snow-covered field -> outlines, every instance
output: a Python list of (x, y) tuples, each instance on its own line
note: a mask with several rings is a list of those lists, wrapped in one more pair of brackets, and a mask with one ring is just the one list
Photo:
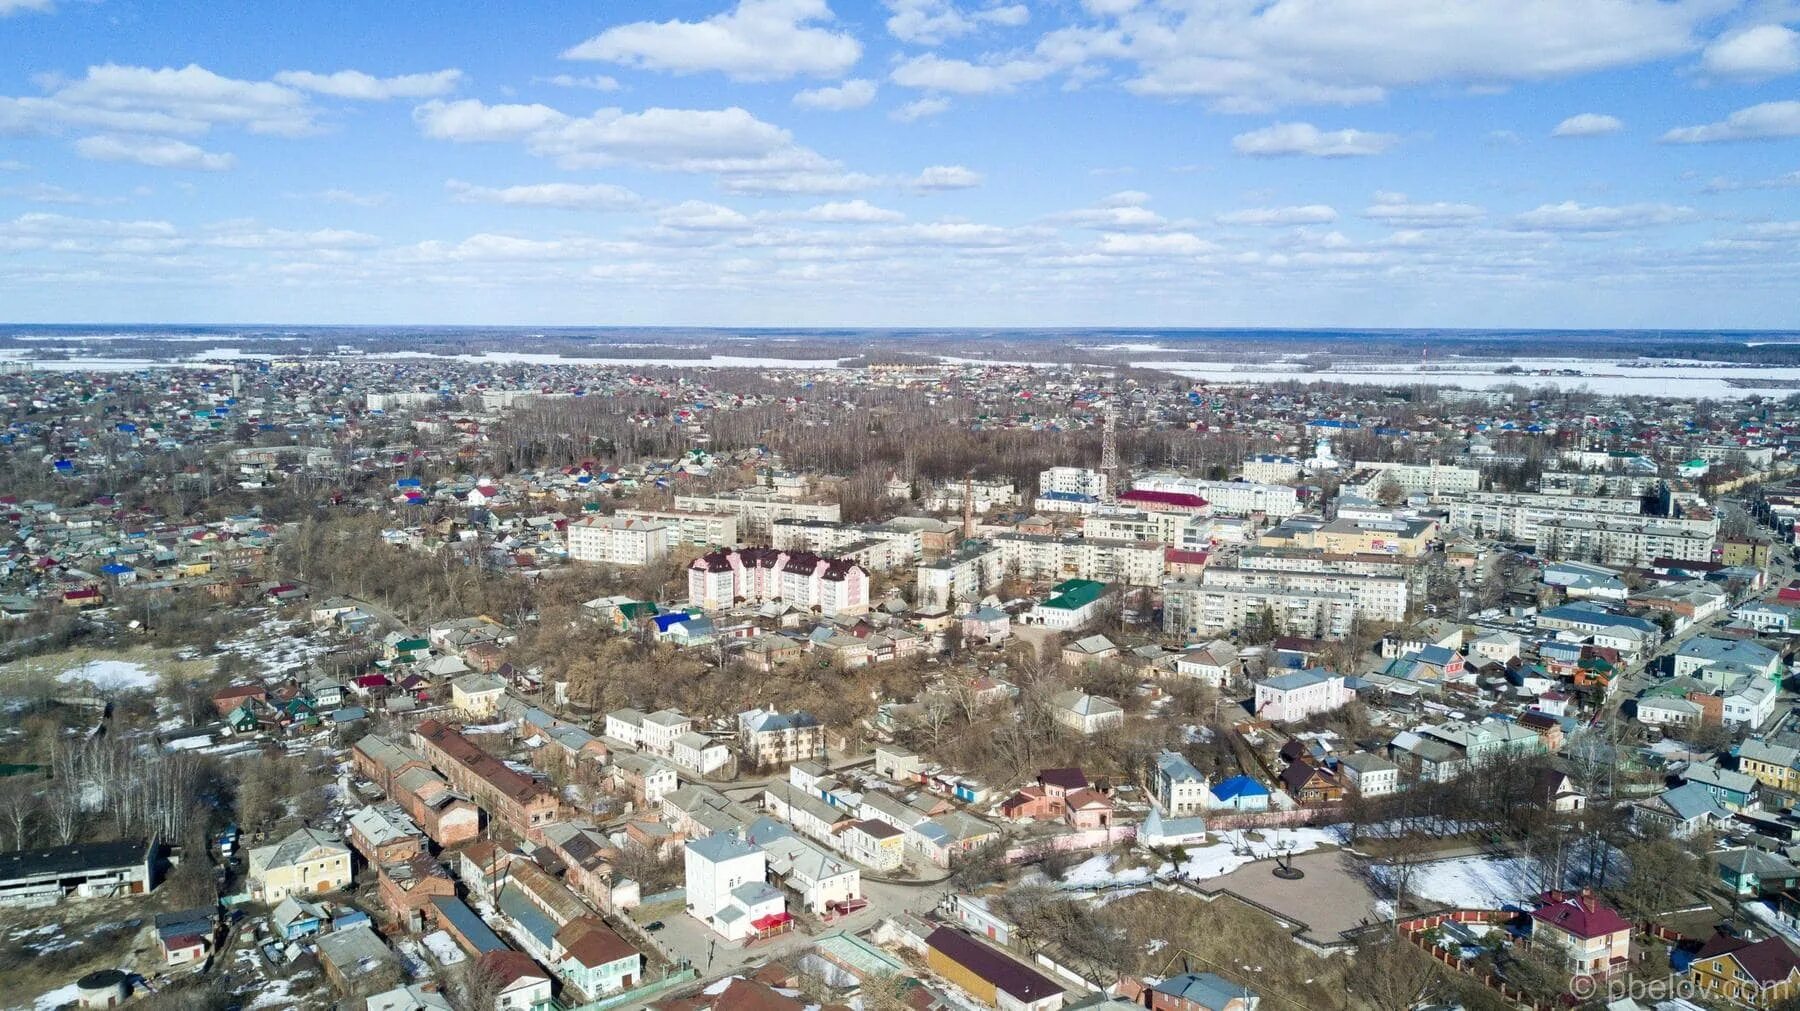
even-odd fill
[(1222, 876), (1254, 862), (1273, 859), (1278, 852), (1304, 853), (1324, 847), (1342, 845), (1346, 835), (1337, 827), (1258, 829), (1225, 833), (1218, 842), (1203, 846), (1185, 848), (1186, 859), (1179, 863), (1165, 862), (1155, 867), (1146, 866), (1114, 871), (1114, 857), (1110, 854), (1096, 854), (1071, 869), (1062, 879), (1062, 887), (1072, 890), (1093, 890), (1145, 885), (1156, 879), (1180, 876), (1195, 882)]
[(284, 620), (270, 614), (239, 638), (219, 642), (217, 647), (223, 651), (236, 653), (254, 666), (262, 676), (301, 675), (317, 659), (329, 651), (329, 644), (310, 634), (295, 635), (295, 631), (308, 632), (308, 626), (301, 620)]
[(126, 661), (100, 660), (86, 663), (66, 670), (57, 676), (58, 681), (64, 683), (87, 683), (100, 690), (118, 691), (123, 690), (153, 690), (158, 684), (159, 674), (140, 664)]
[[(1800, 368), (1743, 366), (1637, 360), (1552, 358), (1501, 360), (1455, 360), (1444, 362), (1363, 364), (1351, 361), (1324, 371), (1304, 371), (1300, 366), (1258, 365), (1216, 361), (1133, 361), (1132, 366), (1170, 372), (1184, 377), (1215, 382), (1262, 383), (1299, 381), (1375, 385), (1406, 383), (1486, 389), (1515, 384), (1529, 387), (1586, 388), (1597, 394), (1685, 397), (1742, 398), (1758, 393), (1778, 395), (1779, 391), (1731, 387), (1729, 379), (1756, 379), (1778, 384), (1783, 389), (1800, 389)], [(1526, 370), (1577, 370), (1582, 375), (1512, 375), (1498, 373), (1500, 368), (1510, 364)]]

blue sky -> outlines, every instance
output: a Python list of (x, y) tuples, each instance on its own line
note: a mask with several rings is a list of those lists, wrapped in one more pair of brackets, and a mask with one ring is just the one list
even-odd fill
[(1796, 327), (1800, 311), (1800, 0), (684, 0), (662, 3), (172, 5), (109, 0), (0, 0), (0, 320), (83, 321), (747, 324)]

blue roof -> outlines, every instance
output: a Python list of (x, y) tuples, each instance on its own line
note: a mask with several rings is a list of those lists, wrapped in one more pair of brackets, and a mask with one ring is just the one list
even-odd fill
[(546, 949), (551, 949), (559, 926), (545, 913), (515, 884), (510, 883), (502, 888), (496, 906), (515, 922), (519, 928), (533, 937)]
[(1093, 502), (1098, 500), (1092, 496), (1068, 492), (1046, 491), (1041, 493), (1039, 497), (1054, 501), (1081, 502)]
[(1237, 797), (1268, 796), (1270, 791), (1258, 781), (1246, 775), (1238, 775), (1222, 781), (1214, 786), (1211, 791), (1215, 797), (1221, 800), (1229, 800)]
[(434, 896), (431, 900), (441, 918), (452, 926), (458, 934), (477, 950), (478, 954), (507, 949), (507, 945), (494, 933), (490, 927), (461, 900), (453, 896)]
[(1276, 676), (1265, 679), (1261, 684), (1270, 688), (1281, 691), (1290, 691), (1322, 683), (1337, 676), (1321, 668), (1310, 668)]

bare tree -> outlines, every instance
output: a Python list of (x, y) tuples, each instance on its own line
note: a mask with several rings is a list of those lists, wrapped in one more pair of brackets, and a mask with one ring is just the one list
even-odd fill
[(38, 819), (41, 802), (33, 785), (22, 775), (0, 782), (0, 825), (4, 825), (11, 837), (11, 849), (23, 851), (28, 833)]

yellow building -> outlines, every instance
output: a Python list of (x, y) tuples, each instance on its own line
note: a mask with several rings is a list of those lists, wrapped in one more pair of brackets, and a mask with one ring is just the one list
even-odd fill
[(1737, 748), (1737, 765), (1739, 771), (1751, 776), (1765, 786), (1788, 793), (1800, 793), (1800, 755), (1800, 749), (1768, 743), (1752, 737)]
[(1721, 563), (1727, 566), (1748, 566), (1762, 569), (1767, 568), (1770, 558), (1771, 545), (1769, 541), (1746, 538), (1722, 538), (1720, 543)]
[(1006, 1011), (1059, 1011), (1063, 1004), (1065, 990), (1035, 970), (962, 932), (950, 927), (939, 927), (926, 940), (926, 961), (931, 970), (986, 1006)]
[(1776, 936), (1753, 942), (1720, 933), (1714, 935), (1700, 951), (1690, 965), (1689, 976), (1695, 986), (1708, 995), (1736, 1005), (1760, 1009), (1772, 1008), (1800, 992), (1800, 959)]
[(248, 868), (252, 894), (257, 900), (273, 906), (290, 895), (304, 895), (328, 892), (348, 887), (352, 879), (350, 848), (341, 840), (327, 831), (302, 827), (279, 842), (250, 850)]

